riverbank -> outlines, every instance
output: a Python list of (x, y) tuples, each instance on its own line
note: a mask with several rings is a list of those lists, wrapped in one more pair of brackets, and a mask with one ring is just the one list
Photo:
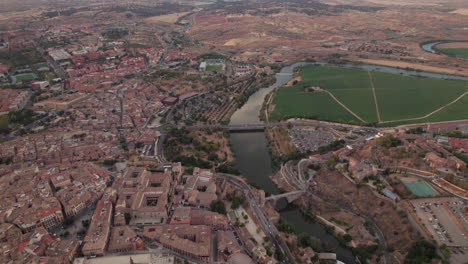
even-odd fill
[(460, 68), (462, 67), (454, 68), (445, 68), (422, 64), (418, 63), (399, 61), (392, 60), (376, 59), (369, 59), (358, 58), (356, 61), (367, 64), (370, 64), (386, 66), (417, 71), (424, 71), (434, 73), (438, 73), (454, 75), (461, 76), (468, 76), (468, 68)]
[(444, 51), (444, 46), (447, 48), (462, 47), (467, 50), (468, 46), (468, 40), (434, 40), (436, 41), (431, 41), (425, 42), (420, 44), (420, 46), (424, 51), (449, 57), (455, 58), (462, 61), (468, 61), (467, 57), (458, 56), (455, 52), (455, 54), (448, 52)]
[[(417, 235), (411, 228), (404, 214), (400, 213), (392, 203), (377, 196), (365, 186), (358, 186), (349, 183), (345, 177), (337, 172), (330, 171), (324, 168), (317, 180), (321, 187), (316, 194), (308, 194), (303, 196), (303, 200), (307, 198), (324, 220), (338, 226), (352, 237), (358, 249), (354, 252), (364, 258), (370, 258), (378, 263), (379, 256), (373, 253), (378, 252), (387, 259), (396, 258), (402, 260), (409, 246)], [(273, 174), (271, 153), (268, 148), (268, 142), (264, 132), (244, 132), (230, 134), (231, 145), (236, 157), (236, 167), (245, 178), (259, 188), (265, 191), (266, 195), (273, 194), (279, 194), (281, 189), (286, 191), (295, 189), (294, 184), (284, 175), (274, 182), (270, 178)], [(259, 117), (262, 106), (266, 100), (267, 95), (291, 81), (297, 67), (313, 64), (318, 65), (325, 65), (321, 63), (314, 63), (300, 62), (284, 67), (276, 76), (276, 83), (268, 87), (260, 89), (248, 98), (247, 102), (233, 114), (230, 124), (237, 125), (262, 123)], [(339, 243), (335, 237), (326, 232), (325, 225), (317, 222), (311, 223), (306, 219), (297, 207), (293, 209), (281, 212), (281, 217), (294, 226), (298, 233), (308, 233), (321, 239), (324, 243), (324, 248), (331, 247), (333, 252), (337, 252), (338, 259), (348, 263), (353, 263), (354, 259), (353, 252), (349, 249), (342, 247), (332, 247)], [(422, 77), (427, 77), (463, 79), (468, 77), (464, 77), (398, 69), (384, 66), (368, 65), (350, 65), (369, 71), (376, 70), (405, 75), (414, 75)], [(306, 208), (307, 203), (301, 203), (302, 207)], [(281, 172), (276, 174), (281, 176)]]
[[(231, 133), (230, 137), (232, 148), (237, 158), (236, 163), (236, 167), (247, 180), (266, 192), (266, 195), (273, 194), (279, 194), (280, 190), (276, 184), (271, 181), (269, 177), (273, 174), (271, 157), (269, 152), (267, 139), (264, 132), (244, 132), (242, 133)], [(262, 123), (259, 117), (260, 110), (266, 95), (274, 89), (287, 83), (292, 79), (294, 70), (297, 66), (305, 63), (297, 63), (283, 68), (276, 76), (276, 83), (267, 88), (261, 89), (249, 97), (248, 101), (231, 117), (231, 124), (243, 124)], [(312, 224), (303, 219), (298, 209), (289, 212), (301, 217), (296, 220), (304, 222), (298, 223), (296, 229), (303, 230), (323, 230), (323, 232), (314, 232), (315, 235), (319, 236), (322, 241), (333, 241), (334, 237), (324, 231), (325, 227), (317, 223)], [(347, 263), (353, 263), (354, 258), (351, 251), (346, 249), (339, 249), (338, 259), (345, 261)], [(336, 241), (332, 244), (339, 244)]]

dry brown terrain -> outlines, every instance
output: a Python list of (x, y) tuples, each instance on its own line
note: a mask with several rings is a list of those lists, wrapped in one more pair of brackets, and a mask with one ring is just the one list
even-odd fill
[(468, 68), (463, 68), (459, 67), (457, 68), (444, 66), (444, 67), (431, 66), (431, 65), (416, 63), (398, 61), (379, 59), (365, 59), (359, 58), (355, 61), (365, 62), (364, 63), (380, 65), (387, 66), (405, 68), (410, 68), (425, 71), (440, 73), (468, 76)]
[(212, 46), (227, 49), (235, 49), (241, 51), (235, 58), (244, 61), (248, 60), (259, 63), (271, 63), (280, 61), (285, 64), (306, 58), (325, 60), (327, 55), (336, 52), (352, 55), (375, 57), (372, 62), (390, 66), (409, 67), (417, 69), (451, 74), (468, 75), (468, 63), (455, 58), (429, 53), (421, 49), (420, 43), (441, 39), (465, 40), (467, 31), (461, 22), (466, 20), (462, 12), (451, 12), (452, 10), (468, 8), (468, 3), (461, 1), (433, 0), (425, 1), (387, 1), (383, 0), (355, 1), (332, 0), (323, 2), (327, 5), (312, 3), (300, 5), (295, 2), (284, 2), (272, 1), (268, 6), (252, 3), (241, 5), (227, 4), (222, 8), (202, 11), (194, 15), (194, 22), (187, 32), (195, 39)]
[(393, 183), (392, 186), (394, 188), (394, 192), (399, 195), (402, 199), (414, 199), (418, 197), (416, 196), (410, 192), (402, 182), (400, 178), (400, 177), (404, 177), (404, 175), (398, 174), (393, 174), (392, 176), (391, 174), (388, 180), (388, 181)]
[(357, 5), (357, 6), (370, 3), (382, 5), (387, 5), (410, 6), (435, 6), (442, 7), (463, 5), (465, 0), (322, 0), (320, 2), (331, 4), (338, 4)]
[(287, 7), (278, 3), (276, 9), (270, 10), (271, 14), (265, 15), (254, 7), (242, 9), (237, 12), (228, 10), (218, 10), (200, 13), (195, 16), (194, 26), (188, 31), (194, 38), (214, 45), (241, 48), (258, 47), (274, 45), (284, 45), (300, 47), (309, 46), (319, 47), (327, 43), (332, 44), (340, 40), (353, 39), (382, 39), (400, 34), (416, 33), (422, 30), (426, 30), (430, 27), (436, 27), (441, 23), (448, 25), (457, 25), (463, 19), (461, 15), (431, 10), (420, 10), (416, 12), (408, 9), (388, 8), (366, 12), (348, 9), (335, 9), (328, 7), (313, 7), (309, 10)]
[(175, 23), (181, 17), (190, 13), (191, 12), (179, 12), (181, 13), (176, 13), (158, 16), (156, 16), (150, 17), (145, 19), (146, 22), (153, 23), (158, 22)]
[(174, 95), (180, 95), (189, 92), (194, 91), (198, 92), (207, 90), (214, 89), (225, 84), (225, 80), (224, 76), (218, 75), (203, 75), (197, 72), (191, 72), (173, 71), (169, 70), (167, 71), (157, 71), (151, 75), (146, 78), (146, 80), (154, 85), (159, 89), (166, 92), (173, 90), (172, 91)]
[(444, 43), (437, 45), (437, 48), (468, 48), (468, 42), (452, 42), (448, 43)]
[(387, 244), (395, 247), (396, 251), (390, 254), (397, 256), (400, 260), (405, 255), (412, 242), (419, 237), (411, 225), (406, 216), (401, 217), (398, 211), (391, 202), (378, 197), (367, 187), (357, 187), (353, 184), (349, 184), (349, 182), (344, 176), (337, 172), (328, 171), (323, 169), (315, 176), (318, 183), (317, 190), (317, 194), (323, 199), (337, 204), (342, 208), (346, 208), (360, 213), (375, 221), (385, 235)]
[(459, 8), (461, 9), (457, 9), (451, 12), (452, 13), (464, 15), (468, 15), (468, 8)]
[(268, 138), (271, 145), (272, 145), (270, 148), (275, 155), (281, 155), (279, 154), (287, 155), (296, 151), (296, 148), (292, 142), (292, 141), (286, 129), (278, 127), (274, 128), (270, 128), (265, 130), (267, 138)]

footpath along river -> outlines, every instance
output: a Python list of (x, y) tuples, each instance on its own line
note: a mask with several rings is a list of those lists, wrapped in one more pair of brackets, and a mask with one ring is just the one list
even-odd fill
[[(267, 193), (272, 194), (278, 194), (279, 191), (276, 185), (270, 180), (269, 176), (273, 174), (270, 153), (269, 155), (268, 144), (264, 132), (236, 132), (231, 134), (230, 139), (237, 158), (237, 167), (240, 171), (249, 181), (253, 182)], [(260, 111), (265, 98), (268, 94), (276, 88), (285, 84), (292, 79), (295, 68), (306, 65), (329, 65), (324, 63), (315, 63), (299, 62), (282, 68), (280, 72), (276, 74), (276, 82), (272, 85), (266, 88), (262, 88), (250, 96), (247, 102), (232, 115), (230, 124), (234, 125), (263, 123), (259, 118)], [(338, 260), (347, 263), (355, 263), (354, 257), (351, 250), (341, 246), (337, 240), (331, 235), (326, 232), (322, 224), (309, 222), (303, 217), (298, 209), (287, 209), (280, 212), (282, 218), (295, 226), (297, 233), (306, 233), (322, 239), (322, 252), (336, 252)], [(450, 75), (416, 71), (395, 68), (382, 66), (359, 64), (355, 65), (351, 64), (343, 64), (339, 67), (350, 67), (368, 70), (415, 76), (446, 79), (468, 80), (468, 77), (454, 76)]]

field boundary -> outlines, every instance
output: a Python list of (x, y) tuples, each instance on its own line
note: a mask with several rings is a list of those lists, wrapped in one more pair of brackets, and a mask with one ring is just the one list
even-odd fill
[(374, 99), (374, 103), (376, 108), (377, 120), (380, 124), (382, 121), (380, 115), (380, 113), (377, 98), (375, 88), (373, 81), (373, 79), (371, 75), (370, 71), (367, 71), (369, 78)]
[(335, 97), (331, 92), (327, 90), (322, 90), (329, 94), (332, 98), (333, 99), (341, 106), (351, 114), (359, 120), (364, 123), (366, 123), (366, 121), (364, 120), (350, 109), (344, 104)]
[[(307, 71), (301, 71), (301, 76), (305, 78), (301, 83), (303, 90), (295, 86), (291, 89), (266, 98), (266, 103), (271, 104), (273, 98), (278, 97), (279, 108), (265, 110), (267, 122), (271, 119), (282, 118), (289, 118), (296, 116), (327, 118), (335, 121), (344, 119), (357, 121), (363, 124), (371, 124), (383, 126), (396, 126), (404, 124), (446, 120), (451, 121), (465, 118), (463, 109), (468, 95), (468, 88), (464, 82), (442, 81), (443, 80), (432, 81), (431, 77), (426, 80), (406, 77), (394, 77), (395, 74), (387, 73), (381, 75), (368, 70), (359, 70), (359, 74), (349, 70), (340, 70), (340, 66), (319, 68), (318, 70), (307, 68)], [(304, 95), (312, 90), (316, 92), (327, 92), (330, 98), (323, 95), (309, 96)], [(330, 79), (329, 76), (341, 76), (337, 79)], [(306, 89), (307, 85), (316, 85)], [(275, 113), (274, 118), (268, 114)], [(412, 90), (404, 89), (411, 86)], [(339, 107), (332, 105), (338, 103)], [(368, 92), (371, 88), (372, 95)], [(307, 103), (313, 101), (313, 105)]]
[(395, 120), (387, 121), (383, 121), (379, 122), (380, 124), (398, 122), (403, 122), (407, 121), (420, 120), (428, 117), (440, 111), (453, 104), (457, 102), (461, 99), (467, 94), (468, 94), (468, 91), (466, 91), (454, 100), (451, 102), (429, 113), (424, 116), (420, 117), (405, 119)]
[(462, 119), (458, 120), (444, 121), (435, 122), (417, 123), (408, 124), (404, 124), (396, 126), (394, 127), (399, 128), (410, 128), (416, 126), (421, 126), (422, 124), (427, 125), (444, 124), (456, 123), (461, 122), (467, 122), (468, 124), (468, 119)]

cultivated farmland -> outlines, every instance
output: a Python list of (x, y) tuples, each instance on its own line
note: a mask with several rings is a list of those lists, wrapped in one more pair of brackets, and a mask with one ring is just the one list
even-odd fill
[(454, 55), (458, 57), (468, 59), (468, 48), (443, 48), (445, 49), (441, 49), (441, 51), (447, 54)]
[(378, 72), (371, 72), (376, 89), (377, 98), (380, 108), (382, 120), (387, 121), (421, 117), (428, 114), (437, 109), (451, 102), (468, 90), (468, 82), (464, 81), (445, 80), (425, 78), (411, 77), (393, 74)]
[(326, 93), (304, 93), (299, 86), (294, 86), (279, 90), (277, 95), (274, 100), (275, 107), (274, 111), (271, 115), (271, 120), (279, 120), (291, 117), (306, 117), (318, 119), (342, 121), (343, 122), (359, 122), (355, 118), (337, 103)]
[(413, 123), (429, 121), (443, 121), (463, 119), (468, 118), (467, 104), (468, 82), (464, 81), (448, 80), (415, 77), (386, 73), (336, 67), (306, 66), (300, 72), (302, 81), (293, 86), (280, 89), (272, 101), (275, 106), (271, 116), (272, 120), (280, 120), (295, 117), (306, 117), (344, 122), (379, 123), (385, 124), (394, 123)]

